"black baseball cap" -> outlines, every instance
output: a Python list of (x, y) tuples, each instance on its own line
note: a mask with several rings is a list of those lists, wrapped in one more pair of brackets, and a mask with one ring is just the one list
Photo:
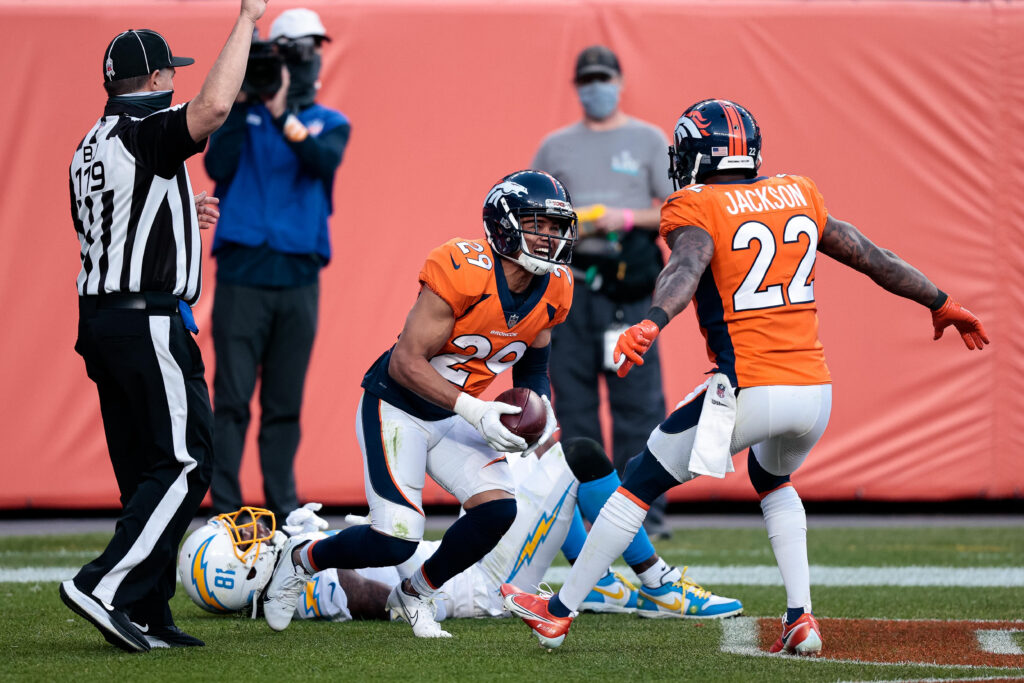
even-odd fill
[(612, 50), (602, 45), (595, 45), (586, 48), (579, 54), (576, 64), (575, 77), (577, 81), (588, 75), (600, 74), (612, 77), (621, 75), (621, 68), (617, 57)]
[(104, 52), (103, 67), (104, 78), (107, 82), (149, 74), (162, 68), (186, 66), (195, 63), (193, 58), (172, 56), (168, 43), (159, 33), (148, 29), (132, 29), (117, 35), (110, 43)]

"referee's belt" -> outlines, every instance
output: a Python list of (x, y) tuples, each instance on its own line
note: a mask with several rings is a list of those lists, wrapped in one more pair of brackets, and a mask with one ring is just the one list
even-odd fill
[(108, 293), (97, 295), (85, 295), (79, 297), (80, 309), (92, 309), (97, 310), (108, 309), (158, 311), (171, 313), (179, 311), (179, 297), (166, 292), (142, 292), (140, 293)]

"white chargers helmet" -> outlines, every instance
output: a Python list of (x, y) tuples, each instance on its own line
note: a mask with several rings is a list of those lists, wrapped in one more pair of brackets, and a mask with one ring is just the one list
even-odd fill
[(188, 536), (179, 553), (178, 566), (181, 583), (194, 603), (209, 612), (224, 613), (241, 611), (251, 605), (268, 583), (273, 572), (279, 549), (275, 539), (276, 523), (273, 512), (260, 508), (244, 507), (234, 512), (223, 514), (210, 519), (206, 524)]

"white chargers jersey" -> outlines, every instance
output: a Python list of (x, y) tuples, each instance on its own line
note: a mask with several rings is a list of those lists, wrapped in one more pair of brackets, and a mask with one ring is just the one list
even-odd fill
[[(511, 454), (508, 458), (516, 488), (517, 517), (513, 525), (492, 551), (476, 564), (444, 584), (436, 596), (444, 605), (443, 613), (449, 618), (506, 616), (499, 590), (501, 583), (510, 582), (527, 591), (535, 592), (566, 538), (575, 508), (578, 484), (567, 464), (560, 444), (556, 444), (539, 459), (533, 455), (523, 458)], [(307, 585), (305, 592), (296, 609), (295, 618), (346, 621), (351, 619), (347, 597), (339, 582), (336, 570), (330, 569), (317, 573)], [(394, 587), (434, 553), (439, 545), (438, 541), (422, 541), (413, 557), (398, 567), (356, 569), (358, 575)]]

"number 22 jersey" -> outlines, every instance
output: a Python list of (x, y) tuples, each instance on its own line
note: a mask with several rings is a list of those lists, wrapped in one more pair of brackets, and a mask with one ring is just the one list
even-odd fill
[[(419, 282), (442, 298), (452, 309), (456, 321), (449, 338), (430, 363), (441, 376), (467, 393), (479, 397), (496, 376), (514, 365), (541, 332), (564, 321), (571, 307), (573, 282), (570, 269), (559, 265), (552, 273), (534, 277), (525, 292), (513, 293), (508, 287), (500, 261), (486, 241), (455, 238), (434, 249), (429, 255), (419, 274)], [(367, 392), (416, 417), (429, 420), (443, 419), (455, 414), (428, 401), (394, 380), (387, 372), (393, 346), (373, 364), (364, 377), (362, 385)]]
[(694, 302), (701, 331), (706, 340), (709, 358), (739, 387), (771, 385), (820, 385), (831, 381), (818, 331), (814, 286), (816, 250), (828, 215), (823, 199), (812, 180), (798, 175), (780, 175), (720, 183), (688, 186), (671, 195), (662, 207), (660, 234), (664, 237), (682, 226), (695, 226), (706, 231), (714, 241), (714, 254), (695, 291)]

